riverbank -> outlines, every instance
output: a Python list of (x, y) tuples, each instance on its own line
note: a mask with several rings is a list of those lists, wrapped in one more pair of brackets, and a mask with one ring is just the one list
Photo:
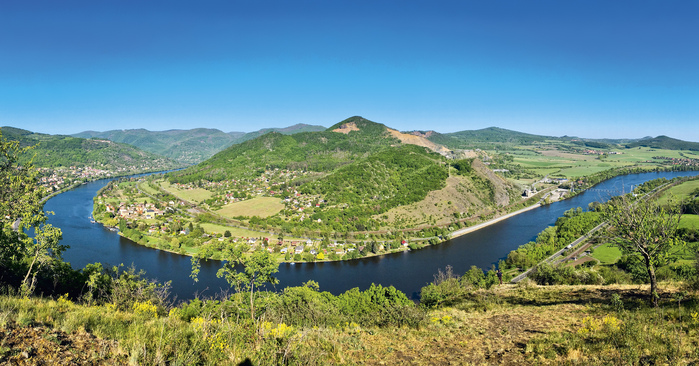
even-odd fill
[(494, 218), (485, 222), (469, 227), (464, 228), (454, 231), (451, 235), (452, 239), (478, 230), (487, 227), (496, 223), (510, 218), (517, 215), (531, 210), (543, 206), (539, 203), (508, 214)]

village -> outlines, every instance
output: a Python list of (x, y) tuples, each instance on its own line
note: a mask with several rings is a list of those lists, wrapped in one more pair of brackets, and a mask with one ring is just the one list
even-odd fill
[[(119, 228), (121, 234), (143, 245), (203, 258), (221, 259), (221, 254), (226, 246), (243, 246), (248, 253), (260, 249), (276, 254), (278, 261), (304, 262), (351, 259), (394, 251), (410, 250), (410, 243), (402, 238), (380, 242), (369, 236), (366, 241), (342, 242), (328, 238), (317, 239), (293, 237), (234, 227), (228, 227), (224, 230), (210, 228), (215, 225), (200, 221), (199, 217), (188, 215), (192, 207), (188, 202), (164, 195), (162, 200), (156, 200), (154, 195), (141, 192), (137, 187), (144, 179), (132, 179), (112, 183), (99, 192), (95, 199), (94, 218), (108, 227)], [(316, 208), (320, 208), (325, 201), (314, 195), (305, 195), (294, 189), (280, 189), (285, 185), (279, 178), (304, 176), (302, 172), (282, 171), (274, 175), (267, 172), (264, 177), (248, 181), (236, 180), (204, 185), (228, 192), (218, 194), (227, 198), (227, 202), (234, 203), (260, 196), (269, 197), (279, 197), (284, 204), (287, 219), (306, 221)], [(176, 188), (184, 191), (198, 189), (193, 185), (177, 183)], [(245, 192), (245, 197), (238, 197), (232, 191)]]

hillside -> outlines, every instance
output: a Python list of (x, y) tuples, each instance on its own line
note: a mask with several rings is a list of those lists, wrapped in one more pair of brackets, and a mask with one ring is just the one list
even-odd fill
[(71, 136), (42, 134), (11, 127), (2, 127), (1, 131), (4, 138), (10, 140), (19, 141), (21, 146), (35, 146), (24, 159), (32, 159), (35, 166), (41, 168), (74, 167), (87, 167), (115, 171), (126, 171), (130, 172), (173, 169), (182, 165), (165, 157), (144, 151), (127, 144), (117, 143), (106, 140), (77, 138)]
[[(390, 137), (385, 126), (359, 117), (351, 117), (321, 132), (306, 132), (290, 135), (286, 135), (273, 131), (254, 139), (231, 146), (198, 165), (172, 175), (172, 181), (183, 183), (203, 179), (214, 181), (258, 176), (266, 169), (310, 170), (316, 172), (327, 172), (385, 148), (400, 143), (397, 139)], [(349, 133), (334, 132), (344, 125), (360, 126), (356, 130)]]
[(526, 145), (531, 145), (532, 143), (541, 142), (552, 139), (557, 139), (556, 137), (552, 137), (529, 134), (495, 127), (484, 128), (486, 129), (474, 130), (468, 130), (450, 133), (442, 134), (433, 131), (429, 131), (427, 138), (434, 143), (440, 144), (452, 149), (471, 149), (476, 148), (487, 149), (497, 145), (507, 144)]
[(634, 142), (626, 145), (627, 148), (643, 147), (647, 147), (659, 149), (676, 150), (682, 150), (699, 151), (699, 143), (695, 142), (690, 142), (677, 139), (671, 138), (667, 136), (659, 136), (654, 138), (649, 138)]
[[(230, 219), (249, 220), (249, 224), (262, 227), (271, 226), (289, 231), (295, 228), (314, 236), (321, 232), (343, 233), (413, 227), (417, 225), (445, 226), (457, 219), (473, 217), (507, 205), (520, 198), (520, 192), (510, 183), (493, 173), (477, 159), (450, 161), (452, 151), (421, 136), (402, 133), (378, 123), (355, 116), (342, 121), (321, 132), (310, 132), (287, 135), (271, 132), (255, 139), (232, 146), (199, 165), (168, 174), (169, 193), (191, 196), (194, 204), (204, 204)], [(284, 207), (261, 217), (253, 217), (239, 211), (237, 202), (259, 196), (274, 197), (284, 201)], [(428, 203), (418, 205), (430, 207), (427, 214), (406, 213), (401, 207), (412, 207), (429, 197)], [(453, 167), (452, 163), (461, 165), (463, 172)], [(452, 170), (455, 177), (449, 178)], [(198, 199), (193, 195), (198, 190)]]
[(186, 130), (150, 131), (143, 129), (113, 130), (104, 132), (88, 131), (72, 135), (76, 137), (89, 138), (99, 138), (132, 145), (149, 152), (165, 156), (187, 165), (196, 164), (205, 160), (229, 146), (256, 138), (266, 133), (273, 131), (288, 135), (296, 133), (325, 130), (325, 127), (302, 124), (299, 124), (284, 128), (267, 128), (257, 131), (248, 133), (240, 132), (233, 132), (225, 133), (217, 129), (201, 128)]

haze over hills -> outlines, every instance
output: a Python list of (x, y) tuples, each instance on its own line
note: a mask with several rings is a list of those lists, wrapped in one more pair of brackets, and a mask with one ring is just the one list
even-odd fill
[(199, 128), (186, 130), (151, 131), (144, 129), (112, 130), (103, 132), (93, 131), (85, 131), (71, 136), (86, 138), (96, 137), (118, 142), (130, 144), (146, 151), (165, 156), (188, 165), (195, 164), (205, 160), (229, 146), (253, 139), (271, 131), (275, 131), (284, 134), (291, 134), (310, 131), (323, 131), (326, 127), (303, 124), (297, 124), (283, 128), (267, 128), (248, 133), (242, 132), (230, 132), (226, 133), (216, 129)]
[(139, 149), (129, 144), (97, 139), (88, 139), (64, 135), (52, 135), (37, 133), (13, 127), (2, 127), (0, 131), (5, 139), (12, 141), (19, 141), (21, 146), (33, 146), (35, 147), (20, 159), (27, 160), (31, 159), (36, 167), (50, 168), (75, 166), (80, 167), (88, 166), (93, 168), (117, 171), (151, 171), (155, 169), (164, 170), (181, 167), (183, 165), (168, 158)]

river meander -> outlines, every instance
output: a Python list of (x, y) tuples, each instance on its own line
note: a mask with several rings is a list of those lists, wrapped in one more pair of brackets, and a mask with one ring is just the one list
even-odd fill
[[(606, 201), (609, 197), (629, 192), (632, 186), (660, 177), (696, 176), (697, 172), (662, 172), (625, 175), (610, 179), (575, 197), (531, 210), (457, 238), (420, 250), (348, 261), (292, 264), (286, 263), (281, 264), (277, 276), (280, 281), (276, 288), (299, 285), (309, 280), (318, 281), (321, 290), (337, 294), (355, 287), (366, 290), (373, 282), (387, 286), (392, 285), (414, 299), (418, 299), (420, 288), (430, 282), (437, 271), (451, 265), (456, 273), (464, 273), (473, 265), (486, 269), (506, 257), (510, 251), (534, 239), (539, 232), (551, 225), (568, 209), (578, 207), (586, 209), (589, 203)], [(216, 273), (221, 263), (217, 261), (203, 261), (197, 284), (190, 277), (191, 263), (189, 257), (138, 245), (97, 223), (91, 223), (92, 200), (97, 191), (107, 184), (108, 179), (89, 183), (51, 198), (45, 205), (45, 210), (55, 212), (48, 220), (53, 225), (61, 228), (63, 232), (63, 243), (71, 246), (64, 254), (64, 259), (75, 268), (81, 268), (89, 263), (100, 262), (112, 265), (122, 264), (145, 270), (148, 277), (164, 282), (172, 281), (172, 292), (179, 299), (192, 299), (196, 293), (204, 297), (216, 295), (229, 288), (225, 281), (216, 277)]]

